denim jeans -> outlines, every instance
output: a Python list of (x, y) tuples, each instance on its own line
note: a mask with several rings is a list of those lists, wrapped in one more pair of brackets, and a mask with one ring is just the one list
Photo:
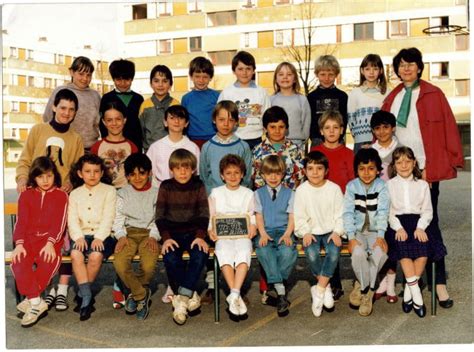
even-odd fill
[(279, 240), (285, 232), (284, 228), (283, 230), (275, 229), (277, 230), (267, 231), (268, 234), (274, 241), (268, 241), (267, 245), (263, 247), (259, 246), (260, 234), (254, 238), (254, 246), (255, 246), (258, 259), (264, 270), (267, 278), (267, 282), (271, 284), (274, 283), (281, 283), (288, 278), (295, 265), (297, 257), (296, 242), (294, 238), (292, 238), (293, 242), (291, 246), (287, 246), (284, 242), (278, 244)]
[[(318, 276), (324, 276), (330, 278), (333, 274), (338, 262), (340, 250), (340, 248), (335, 245), (333, 241), (327, 242), (331, 234), (331, 233), (320, 235), (313, 235), (317, 241), (313, 241), (308, 247), (304, 247), (305, 255), (311, 271), (313, 275)], [(321, 247), (325, 248), (326, 254), (323, 260), (320, 254)]]
[[(179, 288), (183, 288), (192, 292), (195, 291), (197, 283), (208, 258), (208, 254), (200, 250), (196, 244), (191, 250), (191, 244), (196, 237), (193, 233), (174, 236), (171, 238), (178, 243), (179, 247), (169, 251), (164, 255), (163, 259), (167, 273), (169, 283), (174, 292), (178, 293)], [(184, 251), (188, 252), (190, 256), (189, 262), (185, 262), (182, 257)]]

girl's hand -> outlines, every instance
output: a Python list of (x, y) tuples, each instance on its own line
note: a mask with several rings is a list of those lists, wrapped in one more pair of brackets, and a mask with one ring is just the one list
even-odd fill
[(40, 250), (40, 256), (43, 256), (46, 263), (50, 263), (53, 262), (56, 257), (56, 252), (52, 243), (48, 241), (44, 247)]
[(408, 236), (406, 232), (402, 227), (401, 229), (397, 230), (395, 235), (395, 239), (398, 241), (407, 241), (405, 240), (409, 237)]
[(210, 238), (213, 242), (215, 242), (219, 239), (218, 238), (214, 230), (210, 229), (209, 231), (208, 229), (208, 234)]
[(88, 249), (87, 242), (86, 243), (85, 238), (81, 237), (83, 238), (79, 238), (74, 244), (74, 248), (73, 249), (77, 250), (81, 252), (82, 252)]
[(205, 253), (208, 253), (209, 247), (205, 240), (204, 240), (201, 238), (196, 238), (191, 244), (191, 250), (195, 245), (198, 246), (199, 250)]
[(12, 253), (12, 261), (14, 264), (22, 262), (21, 261), (22, 254), (26, 258), (27, 252), (23, 245), (21, 244), (17, 244)]
[(261, 247), (265, 247), (268, 243), (268, 241), (273, 241), (273, 239), (266, 233), (261, 233), (260, 235), (259, 246)]
[(384, 238), (382, 238), (378, 237), (375, 242), (372, 248), (375, 249), (376, 246), (379, 246), (385, 254), (386, 253), (388, 252), (388, 245)]
[(100, 239), (94, 239), (91, 244), (91, 249), (95, 251), (102, 252), (105, 248), (102, 240)]
[(310, 246), (313, 243), (311, 242), (316, 242), (316, 238), (311, 234), (307, 233), (309, 234), (305, 234), (303, 238), (303, 246), (306, 247)]
[(338, 247), (340, 247), (342, 245), (342, 241), (340, 235), (338, 233), (334, 232), (328, 237), (327, 243), (328, 243), (332, 240), (334, 244)]
[(415, 239), (416, 239), (421, 242), (428, 242), (428, 237), (426, 233), (423, 229), (417, 228), (415, 229), (414, 235)]
[(121, 237), (117, 242), (115, 248), (114, 253), (120, 253), (124, 248), (124, 247), (128, 246), (128, 238), (124, 236), (125, 237)]
[(352, 254), (354, 249), (355, 249), (356, 246), (361, 246), (361, 244), (358, 240), (354, 238), (354, 239), (349, 240), (348, 247), (349, 252)]
[(73, 187), (70, 181), (64, 181), (66, 182), (62, 185), (61, 190), (65, 191), (66, 193), (70, 193), (72, 191)]
[(17, 184), (17, 188), (16, 186), (17, 192), (18, 194), (26, 190), (27, 188), (27, 179), (23, 177), (23, 178), (18, 179)]
[(293, 241), (291, 237), (291, 233), (286, 233), (279, 239), (278, 244), (281, 244), (282, 242), (287, 246), (291, 246), (293, 243)]
[(249, 239), (251, 239), (256, 236), (257, 232), (257, 229), (256, 225), (250, 225), (248, 236)]
[(172, 239), (169, 239), (164, 242), (161, 253), (164, 255), (168, 253), (169, 251), (173, 251), (177, 248), (179, 248), (179, 246), (177, 242), (176, 241)]
[(145, 247), (148, 247), (152, 253), (157, 253), (159, 249), (159, 245), (156, 239), (152, 237), (150, 237), (146, 240)]

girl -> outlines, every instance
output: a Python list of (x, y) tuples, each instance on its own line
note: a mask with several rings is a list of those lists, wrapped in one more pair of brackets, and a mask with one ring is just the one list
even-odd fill
[[(13, 236), (15, 247), (12, 256), (11, 269), (15, 278), (18, 291), (27, 298), (16, 307), (23, 314), (21, 324), (24, 328), (36, 324), (39, 319), (45, 315), (48, 309), (48, 305), (40, 296), (58, 269), (61, 263), (61, 250), (66, 224), (66, 215), (68, 198), (67, 193), (61, 190), (61, 177), (54, 163), (46, 156), (35, 158), (31, 166), (27, 184), (29, 188), (20, 194), (18, 205), (18, 217)], [(36, 269), (32, 270), (34, 264)]]
[(406, 280), (402, 307), (404, 312), (408, 313), (413, 309), (419, 317), (425, 317), (426, 309), (423, 303), (422, 295), (417, 281), (424, 271), (428, 256), (438, 259), (446, 254), (446, 248), (432, 237), (430, 225), (433, 215), (429, 185), (426, 181), (420, 179), (422, 175), (413, 152), (409, 147), (399, 147), (393, 153), (393, 158), (391, 163), (392, 171), (392, 179), (388, 181), (388, 185), (391, 201), (389, 220), (389, 227), (386, 236), (389, 247), (389, 255), (391, 260), (399, 260)]
[[(71, 240), (71, 257), (73, 270), (79, 290), (77, 298), (81, 321), (89, 319), (92, 311), (94, 302), (91, 291), (91, 285), (94, 281), (100, 269), (102, 261), (113, 253), (116, 241), (110, 235), (115, 215), (116, 192), (114, 187), (101, 182), (110, 180), (104, 176), (105, 167), (104, 162), (98, 155), (86, 154), (80, 158), (71, 173), (71, 180), (75, 188), (71, 193), (68, 211), (68, 227)], [(85, 257), (89, 257), (86, 265)]]
[(385, 97), (388, 93), (387, 88), (387, 83), (384, 71), (384, 67), (380, 56), (376, 54), (368, 54), (362, 61), (360, 68), (360, 84), (349, 93), (348, 100), (348, 122), (354, 141), (354, 154), (364, 145), (370, 145), (373, 138), (370, 123), (372, 114), (379, 110)]
[(304, 95), (300, 94), (300, 87), (296, 69), (290, 62), (282, 62), (277, 67), (274, 73), (273, 83), (275, 94), (270, 97), (271, 106), (279, 106), (284, 108), (289, 118), (289, 132), (287, 138), (299, 146), (302, 147), (309, 136), (310, 125), (311, 121), (311, 113), (308, 101)]

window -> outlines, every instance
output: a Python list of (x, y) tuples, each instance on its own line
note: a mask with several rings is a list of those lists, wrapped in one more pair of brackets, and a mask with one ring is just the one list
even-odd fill
[(189, 48), (191, 52), (201, 51), (202, 49), (202, 37), (190, 37), (189, 40)]
[(208, 27), (235, 25), (236, 23), (236, 11), (226, 11), (224, 12), (220, 12), (208, 13), (207, 19), (207, 23)]
[(396, 37), (407, 36), (408, 34), (408, 25), (407, 20), (395, 20), (390, 22), (390, 36), (392, 37)]
[(33, 50), (29, 49), (27, 49), (26, 54), (26, 60), (33, 60), (34, 58), (34, 54)]
[(455, 36), (456, 42), (456, 50), (460, 50), (458, 51), (465, 50), (469, 50), (469, 35), (465, 35), (461, 34), (463, 35), (457, 35)]
[(242, 6), (242, 8), (251, 8), (256, 6), (256, 0), (244, 0)]
[(159, 43), (159, 53), (162, 54), (167, 54), (171, 53), (171, 39), (166, 39), (164, 40), (160, 40)]
[(354, 39), (355, 41), (362, 40), (372, 40), (374, 37), (373, 33), (374, 31), (374, 26), (373, 22), (369, 23), (362, 23), (354, 24)]
[(282, 5), (289, 4), (292, 2), (289, 0), (275, 0), (275, 5)]
[(431, 70), (431, 78), (434, 79), (444, 79), (449, 77), (449, 63), (447, 62), (434, 62), (430, 64)]
[(132, 5), (133, 19), (133, 20), (146, 19), (147, 17), (147, 4), (138, 4), (136, 5)]
[(11, 104), (11, 112), (18, 112), (19, 110), (19, 102), (15, 101), (12, 101)]
[(213, 64), (214, 65), (229, 65), (236, 53), (236, 50), (228, 50), (230, 51), (225, 51), (209, 52), (209, 58)]
[(18, 58), (18, 49), (15, 47), (10, 47), (10, 57)]
[(294, 44), (294, 32), (291, 28), (287, 30), (276, 30), (275, 33), (275, 45), (278, 46), (290, 46)]
[(50, 78), (44, 78), (44, 88), (52, 88), (52, 79)]
[(468, 79), (463, 79), (459, 80), (455, 80), (455, 95), (458, 96), (469, 96), (470, 94), (470, 80)]
[(188, 0), (188, 12), (191, 13), (197, 13), (202, 12), (203, 5), (203, 1), (201, 0)]
[(245, 48), (257, 48), (258, 46), (258, 33), (256, 32), (253, 32), (249, 33), (244, 33), (241, 46)]
[(32, 76), (28, 76), (27, 79), (27, 85), (31, 87), (34, 87), (35, 85), (35, 78)]
[(173, 4), (169, 2), (164, 1), (160, 1), (158, 4), (158, 12), (159, 16), (171, 16), (172, 14), (172, 10)]
[(55, 54), (55, 64), (64, 65), (65, 63), (65, 56), (60, 54)]
[(31, 102), (28, 102), (27, 111), (30, 112), (35, 112), (35, 103)]

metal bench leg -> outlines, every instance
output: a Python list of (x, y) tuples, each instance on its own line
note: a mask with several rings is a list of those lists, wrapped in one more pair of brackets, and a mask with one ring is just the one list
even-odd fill
[(214, 309), (215, 321), (217, 324), (220, 320), (220, 298), (219, 291), (220, 293), (219, 284), (219, 278), (220, 270), (218, 260), (216, 255), (214, 253)]
[(431, 284), (432, 282), (431, 288), (432, 286), (431, 293), (431, 314), (432, 316), (436, 316), (437, 303), (436, 300), (436, 280), (435, 282), (436, 274), (436, 264), (434, 260), (431, 265), (432, 265), (432, 273)]

